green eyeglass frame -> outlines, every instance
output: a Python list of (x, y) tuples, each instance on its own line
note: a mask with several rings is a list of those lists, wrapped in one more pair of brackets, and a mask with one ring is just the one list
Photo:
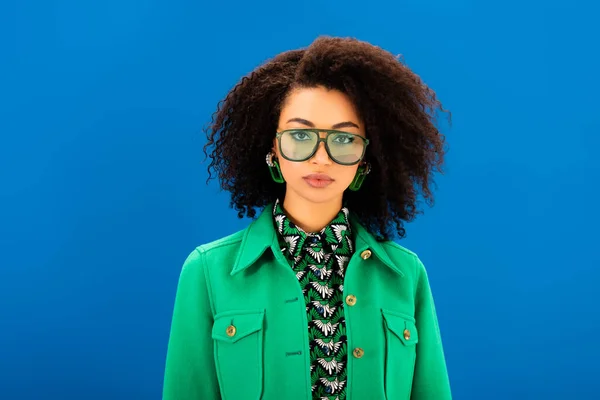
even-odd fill
[[(318, 150), (320, 142), (323, 142), (326, 152), (331, 160), (338, 164), (348, 166), (358, 164), (364, 157), (369, 140), (360, 135), (338, 130), (326, 129), (299, 128), (297, 129), (288, 129), (277, 132), (276, 136), (280, 153), (284, 159), (294, 162), (302, 162), (308, 160), (314, 156)], [(340, 162), (332, 156), (327, 141), (329, 137), (334, 134), (342, 134), (358, 138), (364, 142), (363, 151), (357, 161), (349, 163)], [(306, 157), (302, 159), (291, 159), (284, 154), (281, 143), (281, 136), (288, 132), (311, 132), (317, 134), (317, 141), (312, 152)], [(326, 133), (324, 138), (319, 137), (321, 132)]]

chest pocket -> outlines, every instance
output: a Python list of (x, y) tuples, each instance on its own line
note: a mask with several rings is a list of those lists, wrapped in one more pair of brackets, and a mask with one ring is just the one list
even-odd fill
[(386, 346), (385, 377), (385, 386), (386, 398), (390, 400), (410, 399), (416, 356), (416, 345), (419, 339), (414, 317), (393, 311), (387, 310), (382, 310), (385, 328)]
[(260, 399), (263, 388), (263, 356), (264, 310), (248, 310), (246, 311), (228, 311), (215, 316), (212, 332), (214, 343), (215, 362), (220, 386), (222, 399), (249, 400)]

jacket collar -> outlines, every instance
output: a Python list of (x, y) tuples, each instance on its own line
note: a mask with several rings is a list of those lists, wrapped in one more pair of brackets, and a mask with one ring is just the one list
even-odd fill
[[(269, 247), (277, 259), (285, 263), (285, 259), (281, 252), (275, 229), (272, 212), (273, 204), (269, 204), (264, 209), (256, 220), (255, 220), (247, 227), (243, 233), (241, 244), (231, 274), (234, 275), (246, 269), (257, 261)], [(355, 235), (355, 253), (359, 254), (368, 249), (384, 264), (403, 277), (404, 273), (392, 262), (384, 248), (382, 242), (378, 242), (360, 223), (356, 217), (350, 212), (350, 222)]]
[(390, 259), (383, 245), (384, 243), (376, 240), (374, 236), (365, 229), (359, 221), (356, 216), (351, 213), (350, 216), (350, 221), (355, 232), (355, 253), (362, 254), (362, 252), (368, 249), (384, 264), (392, 270), (401, 276), (405, 276), (400, 268)]
[(230, 275), (234, 275), (244, 270), (257, 261), (270, 246), (275, 255), (280, 254), (281, 250), (277, 251), (278, 245), (274, 223), (271, 210), (274, 205), (269, 203), (261, 213), (258, 218), (251, 223), (244, 231), (238, 254)]

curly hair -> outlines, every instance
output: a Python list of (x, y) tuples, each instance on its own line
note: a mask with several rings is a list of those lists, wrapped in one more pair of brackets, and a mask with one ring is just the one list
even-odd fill
[(208, 182), (212, 177), (212, 172), (218, 175), (222, 189), (231, 192), (231, 207), (238, 211), (238, 217), (255, 217), (257, 209), (261, 209), (285, 193), (285, 185), (273, 182), (265, 162), (265, 156), (271, 149), (282, 105), (292, 89), (322, 87), (341, 91), (350, 98), (365, 123), (365, 132), (370, 141), (364, 158), (371, 164), (371, 170), (360, 191), (344, 193), (344, 202), (367, 230), (379, 240), (389, 240), (396, 234), (401, 238), (405, 236), (404, 223), (413, 220), (419, 212), (418, 199), (421, 194), (428, 205), (433, 205), (433, 173), (442, 171), (445, 149), (445, 138), (436, 127), (437, 111), (446, 112), (432, 90), (396, 56), (374, 45), (352, 38), (339, 38), (320, 36), (307, 48), (283, 52), (269, 60), (241, 79), (218, 105), (205, 131), (207, 136), (204, 152), (208, 157), (207, 149), (212, 148)]

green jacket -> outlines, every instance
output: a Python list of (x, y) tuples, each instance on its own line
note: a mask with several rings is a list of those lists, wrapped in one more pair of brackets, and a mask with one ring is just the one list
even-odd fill
[[(280, 250), (271, 214), (268, 206), (263, 213), (245, 229), (222, 239), (197, 247), (186, 260), (181, 271), (175, 301), (166, 361), (163, 394), (163, 400), (259, 400), (311, 400), (307, 318), (303, 295), (297, 278)], [(422, 263), (414, 253), (393, 242), (377, 242), (351, 214), (355, 251), (348, 265), (344, 284), (345, 312), (348, 347), (348, 400), (451, 399), (451, 392), (437, 318), (426, 271)]]

